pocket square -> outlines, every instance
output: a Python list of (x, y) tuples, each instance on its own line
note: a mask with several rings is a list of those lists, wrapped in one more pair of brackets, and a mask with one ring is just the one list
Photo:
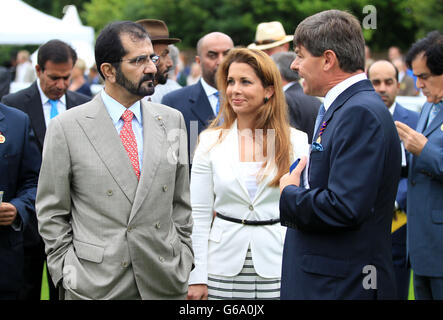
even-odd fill
[(313, 150), (311, 151), (318, 151), (320, 152), (324, 150), (322, 144), (317, 142), (313, 142), (312, 145), (311, 149)]

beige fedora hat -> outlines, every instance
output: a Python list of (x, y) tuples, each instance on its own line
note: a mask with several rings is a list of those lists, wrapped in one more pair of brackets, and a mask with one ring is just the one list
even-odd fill
[(281, 23), (277, 21), (269, 22), (260, 23), (257, 27), (255, 39), (255, 42), (248, 45), (248, 49), (257, 49), (264, 50), (278, 46), (293, 40), (293, 35), (286, 35), (285, 31)]
[(151, 40), (153, 44), (158, 43), (171, 44), (176, 43), (182, 41), (177, 38), (169, 38), (169, 32), (167, 26), (164, 21), (160, 20), (150, 19), (142, 19), (135, 22), (142, 26), (148, 33)]

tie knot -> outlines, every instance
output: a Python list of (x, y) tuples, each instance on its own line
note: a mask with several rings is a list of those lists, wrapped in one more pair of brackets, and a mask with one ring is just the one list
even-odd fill
[(131, 122), (133, 118), (134, 115), (133, 112), (128, 109), (126, 110), (125, 111), (121, 117), (122, 118), (124, 122)]
[(58, 100), (49, 99), (49, 104), (50, 102), (51, 106), (56, 106), (58, 102)]

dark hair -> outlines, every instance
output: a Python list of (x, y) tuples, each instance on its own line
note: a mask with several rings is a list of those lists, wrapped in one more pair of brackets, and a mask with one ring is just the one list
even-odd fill
[(75, 51), (71, 46), (64, 42), (60, 40), (54, 39), (56, 40), (51, 40), (42, 45), (38, 50), (37, 62), (43, 72), (47, 61), (50, 61), (57, 64), (62, 63), (69, 62), (67, 61), (72, 60), (72, 66), (74, 66), (77, 60), (77, 55)]
[(412, 61), (419, 55), (423, 53), (426, 58), (426, 65), (430, 71), (434, 75), (443, 75), (443, 35), (438, 31), (436, 30), (428, 33), (426, 37), (421, 39), (414, 43), (408, 52), (406, 56), (406, 63), (409, 68), (412, 69)]
[(145, 30), (141, 25), (131, 21), (119, 21), (115, 22), (112, 22), (103, 28), (96, 40), (95, 49), (95, 58), (97, 69), (103, 80), (104, 76), (101, 71), (101, 65), (104, 63), (119, 63), (123, 56), (125, 56), (127, 53), (121, 42), (121, 34), (128, 34), (135, 40), (139, 39), (140, 40), (147, 38), (149, 39), (148, 33)]
[(399, 81), (399, 73), (397, 68), (391, 61), (385, 60), (380, 60), (373, 62), (368, 68), (366, 74), (369, 80), (370, 77), (369, 76), (371, 67), (377, 62), (382, 61), (383, 61), (387, 62), (391, 64), (395, 71), (395, 79), (396, 79), (398, 83)]
[(351, 14), (347, 12), (338, 10), (327, 10), (311, 16), (302, 21), (297, 27), (294, 34), (294, 47), (302, 45), (315, 57), (319, 57), (327, 50), (332, 50), (336, 55), (341, 69), (345, 72), (352, 73), (360, 70), (364, 70), (365, 62), (365, 42), (359, 21)]
[(271, 57), (273, 59), (277, 66), (283, 79), (284, 79), (289, 82), (296, 81), (298, 81), (300, 78), (297, 72), (291, 69), (290, 67), (292, 63), (295, 59), (297, 55), (293, 52), (276, 52), (278, 53), (274, 53)]

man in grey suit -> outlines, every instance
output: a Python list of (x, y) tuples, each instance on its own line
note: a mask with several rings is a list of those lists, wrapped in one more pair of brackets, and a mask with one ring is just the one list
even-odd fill
[(182, 114), (165, 106), (140, 100), (154, 91), (155, 64), (159, 58), (154, 53), (151, 41), (142, 26), (128, 20), (109, 24), (101, 32), (96, 41), (95, 54), (97, 67), (105, 82), (105, 89), (90, 102), (66, 112), (53, 119), (47, 131), (36, 203), (40, 232), (45, 243), (49, 268), (54, 284), (64, 287), (61, 291), (65, 299), (182, 299), (186, 297), (188, 276), (193, 265), (193, 254), (190, 235), (192, 228), (187, 157), (186, 131)]

